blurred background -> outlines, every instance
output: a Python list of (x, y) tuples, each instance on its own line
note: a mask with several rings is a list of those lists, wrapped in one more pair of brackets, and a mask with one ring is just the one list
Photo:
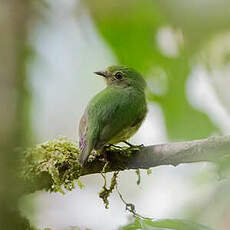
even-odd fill
[[(99, 175), (84, 176), (81, 180), (85, 187), (65, 194), (52, 194), (40, 191), (30, 195), (22, 196), (22, 184), (16, 179), (15, 172), (17, 168), (17, 155), (14, 149), (23, 148), (64, 135), (77, 141), (78, 137), (77, 130), (78, 122), (89, 100), (99, 91), (105, 87), (103, 80), (94, 76), (93, 72), (105, 68), (109, 65), (122, 64), (130, 66), (141, 72), (147, 81), (148, 113), (146, 120), (136, 135), (131, 139), (132, 143), (149, 145), (173, 141), (190, 140), (208, 137), (212, 135), (229, 134), (230, 126), (230, 0), (205, 0), (201, 1), (169, 0), (160, 1), (146, 0), (28, 0), (0, 0), (0, 103), (1, 107), (0, 120), (1, 124), (0, 135), (0, 171), (1, 185), (0, 189), (1, 215), (2, 226), (19, 226), (18, 216), (22, 216), (30, 220), (33, 225), (41, 229), (47, 227), (57, 230), (71, 229), (71, 226), (77, 226), (81, 229), (117, 229), (131, 220), (116, 192), (111, 196), (109, 209), (105, 209), (103, 203), (97, 195), (103, 184), (103, 178)], [(119, 173), (119, 187), (126, 201), (134, 203), (139, 214), (155, 218), (181, 218), (190, 219), (219, 230), (228, 230), (230, 225), (230, 202), (229, 198), (230, 184), (228, 179), (220, 180), (217, 167), (207, 163), (195, 163), (175, 167), (165, 166), (153, 168), (151, 176), (141, 170), (141, 185), (137, 186), (137, 178), (134, 171)], [(18, 206), (21, 213), (15, 211)], [(22, 229), (9, 227), (4, 229)]]

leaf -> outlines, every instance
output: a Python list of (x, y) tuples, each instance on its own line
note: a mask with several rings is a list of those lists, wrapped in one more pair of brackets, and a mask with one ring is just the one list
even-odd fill
[[(146, 218), (144, 219), (140, 219), (139, 221), (146, 226), (150, 226), (155, 228), (159, 228), (177, 230), (211, 230), (210, 228), (200, 224), (195, 223), (191, 221), (186, 220), (174, 219), (165, 219), (153, 221), (153, 220)], [(147, 227), (146, 229), (148, 229)]]
[(121, 228), (121, 230), (139, 230), (137, 229), (146, 230), (155, 230), (159, 229), (176, 230), (213, 230), (208, 227), (200, 224), (198, 224), (188, 220), (174, 219), (169, 219), (153, 220), (149, 218), (142, 218), (136, 217), (134, 223), (129, 224)]
[(120, 228), (120, 230), (136, 230), (141, 228), (141, 225), (138, 218), (136, 218), (134, 222), (125, 226)]

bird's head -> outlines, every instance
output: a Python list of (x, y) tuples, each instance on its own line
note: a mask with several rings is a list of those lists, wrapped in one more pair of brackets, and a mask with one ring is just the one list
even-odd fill
[(108, 66), (105, 71), (98, 71), (94, 73), (101, 76), (103, 76), (105, 79), (108, 87), (109, 86), (113, 86), (125, 88), (128, 87), (132, 87), (136, 88), (140, 90), (144, 90), (146, 86), (146, 83), (144, 79), (141, 75), (141, 74), (131, 68), (123, 66)]

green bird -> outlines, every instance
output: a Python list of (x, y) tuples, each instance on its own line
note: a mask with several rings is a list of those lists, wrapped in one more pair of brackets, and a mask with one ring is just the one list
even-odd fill
[(80, 121), (79, 128), (79, 150), (80, 148), (79, 162), (82, 166), (85, 164), (92, 150), (98, 151), (103, 149), (103, 147), (110, 144), (114, 144), (125, 141), (135, 134), (141, 125), (147, 113), (147, 109), (145, 93), (146, 83), (142, 75), (133, 69), (123, 66), (110, 66), (104, 71), (95, 72), (95, 74), (102, 76), (106, 80), (107, 87), (91, 99)]

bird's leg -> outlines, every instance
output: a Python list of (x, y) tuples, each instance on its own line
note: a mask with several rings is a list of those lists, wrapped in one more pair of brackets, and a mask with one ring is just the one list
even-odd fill
[(122, 149), (120, 148), (122, 147), (111, 144), (107, 144), (109, 145), (105, 145), (101, 148), (99, 156), (100, 156), (99, 160), (104, 162), (106, 162), (104, 163), (109, 162), (108, 157), (108, 153), (110, 149), (108, 148), (112, 147)]
[(107, 152), (106, 150), (111, 146), (107, 146), (107, 144), (105, 147), (104, 145), (100, 151), (100, 156), (99, 160), (104, 162), (107, 163), (108, 163), (108, 159)]
[(122, 142), (129, 146), (131, 148), (139, 148), (137, 149), (144, 147), (144, 145), (143, 144), (139, 145), (133, 145), (130, 143), (124, 140)]
[(116, 148), (121, 149), (122, 147), (117, 145), (111, 144), (109, 144), (103, 147), (108, 148), (113, 147)]

